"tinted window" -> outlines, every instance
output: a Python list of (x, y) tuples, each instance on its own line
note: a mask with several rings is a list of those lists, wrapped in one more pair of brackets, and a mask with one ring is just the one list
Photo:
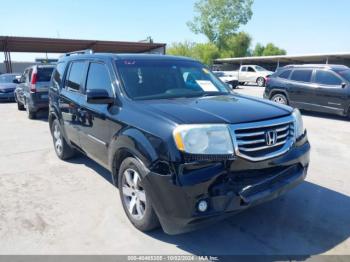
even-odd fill
[(315, 80), (316, 83), (324, 85), (341, 85), (342, 82), (340, 78), (336, 76), (332, 73), (327, 71), (321, 70), (317, 70)]
[(68, 89), (79, 90), (82, 82), (85, 66), (85, 62), (81, 61), (82, 62), (74, 62), (71, 64), (69, 76), (66, 84), (68, 88)]
[[(46, 82), (50, 81), (52, 73), (54, 68), (52, 67), (38, 67), (37, 70), (37, 81), (40, 82)], [(30, 77), (31, 79), (31, 75), (30, 73)]]
[(341, 70), (337, 70), (338, 73), (344, 78), (348, 81), (350, 81), (350, 70), (348, 69), (343, 70), (343, 69)]
[(88, 90), (95, 89), (101, 89), (106, 90), (112, 97), (111, 82), (110, 77), (108, 71), (108, 70), (104, 64), (98, 63), (91, 63), (89, 69), (86, 85), (86, 89)]
[(60, 87), (62, 83), (62, 79), (64, 72), (65, 67), (65, 63), (59, 63), (58, 65), (57, 63), (56, 69), (53, 74), (52, 82), (54, 87), (57, 88), (59, 88)]
[(292, 75), (291, 80), (302, 82), (310, 82), (311, 80), (312, 72), (314, 71), (310, 70), (294, 70), (293, 74)]
[(247, 67), (242, 67), (241, 71), (246, 72), (247, 71)]
[(181, 61), (171, 60), (167, 61), (161, 60), (119, 60), (116, 62), (120, 73), (126, 93), (133, 99), (163, 99), (179, 97), (193, 97), (206, 95), (229, 94), (229, 92), (225, 85), (212, 73), (201, 64), (196, 62)]
[(255, 71), (252, 67), (248, 67), (248, 72), (255, 72)]
[(287, 79), (289, 78), (291, 71), (292, 70), (288, 70), (281, 72), (279, 76), (280, 78)]

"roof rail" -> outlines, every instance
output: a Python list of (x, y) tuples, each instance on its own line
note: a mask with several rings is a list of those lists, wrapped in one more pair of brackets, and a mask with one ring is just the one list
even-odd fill
[(92, 49), (88, 49), (84, 50), (80, 50), (72, 52), (66, 53), (65, 56), (77, 55), (82, 54), (92, 54), (94, 53)]

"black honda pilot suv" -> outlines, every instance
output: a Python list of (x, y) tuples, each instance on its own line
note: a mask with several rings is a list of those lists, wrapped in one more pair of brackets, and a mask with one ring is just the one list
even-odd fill
[(91, 54), (75, 53), (61, 57), (53, 74), (49, 94), (50, 109), (49, 114), (49, 123), (55, 150), (59, 158), (64, 160), (74, 156), (75, 152), (80, 151), (111, 171), (113, 184), (119, 188), (121, 201), (127, 216), (134, 226), (142, 231), (149, 231), (161, 226), (167, 234), (179, 234), (222, 219), (260, 203), (275, 198), (299, 184), (305, 179), (309, 163), (310, 146), (299, 111), (272, 102), (233, 93), (202, 64), (191, 59), (159, 55), (133, 54)]

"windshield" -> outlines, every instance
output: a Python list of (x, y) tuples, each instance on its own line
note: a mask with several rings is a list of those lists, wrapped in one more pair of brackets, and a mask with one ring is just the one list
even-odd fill
[(266, 71), (268, 70), (260, 66), (255, 66), (256, 71)]
[(13, 79), (14, 80), (16, 79), (16, 75), (0, 75), (0, 83), (13, 83)]
[(346, 69), (344, 70), (336, 70), (338, 73), (340, 75), (348, 81), (350, 82), (350, 69)]
[(116, 61), (124, 86), (126, 92), (129, 97), (136, 100), (151, 99), (163, 99), (211, 95), (224, 94), (229, 94), (228, 88), (200, 63), (188, 61), (174, 61), (170, 60), (166, 61), (148, 60), (130, 60), (120, 60)]

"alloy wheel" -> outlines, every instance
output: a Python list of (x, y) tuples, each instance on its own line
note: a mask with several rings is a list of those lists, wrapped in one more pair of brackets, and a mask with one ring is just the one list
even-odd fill
[(273, 97), (273, 101), (279, 104), (283, 104), (286, 105), (287, 103), (286, 99), (282, 96), (281, 95), (277, 95)]
[(122, 199), (127, 209), (129, 214), (136, 220), (142, 220), (145, 214), (147, 202), (146, 199), (146, 195), (145, 191), (140, 184), (140, 176), (136, 170), (132, 169), (126, 169), (123, 174), (122, 182), (122, 186), (121, 190), (122, 190), (123, 197)]
[(54, 140), (54, 144), (57, 154), (60, 155), (62, 154), (63, 146), (61, 132), (59, 127), (56, 123), (54, 126), (53, 134)]

